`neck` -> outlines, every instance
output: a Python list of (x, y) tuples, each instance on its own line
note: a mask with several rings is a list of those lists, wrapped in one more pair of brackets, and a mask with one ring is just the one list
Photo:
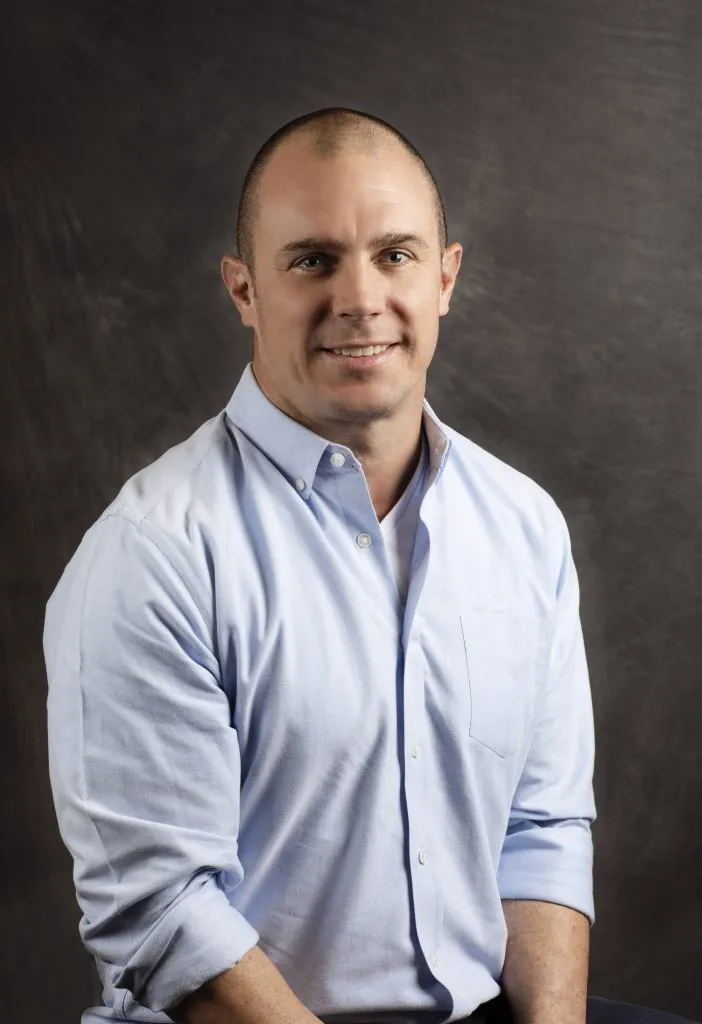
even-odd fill
[(405, 403), (393, 418), (380, 419), (370, 424), (338, 421), (315, 421), (306, 416), (290, 402), (274, 392), (270, 392), (254, 367), (254, 375), (261, 390), (279, 408), (289, 416), (331, 442), (349, 448), (362, 465), (368, 488), (377, 517), (380, 522), (395, 505), (406, 489), (418, 465), (421, 454), (424, 381), (421, 392), (417, 390), (412, 401)]
[(350, 449), (361, 464), (377, 518), (380, 522), (395, 505), (406, 489), (418, 465), (422, 448), (422, 407), (413, 415), (409, 424), (406, 417), (401, 429), (388, 421), (377, 423), (371, 435), (366, 431), (354, 430), (351, 425), (344, 425), (340, 430), (338, 424), (317, 427), (316, 431), (333, 443), (339, 444)]
[(396, 450), (377, 454), (375, 457), (354, 452), (362, 464), (372, 502), (379, 522), (392, 510), (404, 493), (417, 468), (421, 455), (422, 441), (421, 430), (409, 440), (409, 444), (405, 444)]

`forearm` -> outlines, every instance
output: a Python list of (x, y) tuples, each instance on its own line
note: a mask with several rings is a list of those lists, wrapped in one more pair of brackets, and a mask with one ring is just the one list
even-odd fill
[(581, 913), (558, 904), (523, 900), (503, 900), (503, 907), (508, 933), (506, 957), (501, 982), (517, 1024), (585, 1024), (586, 1013), (590, 922)]
[(212, 979), (168, 1012), (177, 1024), (319, 1024), (318, 1018), (308, 1010), (292, 991), (271, 960), (259, 947), (255, 945), (234, 967)]

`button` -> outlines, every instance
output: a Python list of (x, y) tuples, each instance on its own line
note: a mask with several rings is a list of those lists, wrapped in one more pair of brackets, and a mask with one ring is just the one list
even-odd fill
[(428, 855), (425, 849), (420, 849), (418, 855), (418, 860), (421, 865), (425, 865), (428, 860)]
[(410, 751), (412, 758), (417, 758), (419, 753), (419, 747), (417, 744), (413, 744)]
[(367, 548), (372, 544), (372, 539), (369, 534), (364, 533), (360, 533), (356, 538), (357, 545), (361, 548)]
[(337, 468), (341, 467), (345, 464), (346, 460), (345, 456), (339, 452), (334, 452), (331, 456), (330, 461), (333, 466)]
[(303, 491), (306, 487), (306, 481), (301, 478), (296, 478), (295, 485), (298, 491)]

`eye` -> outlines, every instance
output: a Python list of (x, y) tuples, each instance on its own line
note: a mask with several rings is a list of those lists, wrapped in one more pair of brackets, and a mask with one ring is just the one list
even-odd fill
[[(409, 260), (410, 258), (409, 254), (400, 250), (390, 250), (384, 255), (387, 257), (393, 256), (397, 256), (404, 257), (405, 260)], [(390, 265), (399, 266), (405, 265), (404, 262), (394, 261)]]
[(299, 268), (305, 270), (315, 270), (319, 269), (323, 262), (318, 262), (317, 265), (305, 266), (305, 264), (309, 264), (309, 261), (324, 261), (328, 259), (323, 253), (312, 253), (296, 261), (293, 265), (294, 268)]

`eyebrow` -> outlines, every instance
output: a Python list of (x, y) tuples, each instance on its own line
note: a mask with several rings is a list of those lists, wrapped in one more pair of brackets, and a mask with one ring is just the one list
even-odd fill
[[(291, 254), (309, 250), (324, 250), (342, 254), (349, 248), (343, 243), (331, 237), (313, 236), (289, 242), (278, 250), (279, 255)], [(409, 244), (425, 250), (429, 250), (429, 245), (424, 239), (417, 235), (409, 233), (389, 232), (371, 239), (370, 248), (386, 248)]]

